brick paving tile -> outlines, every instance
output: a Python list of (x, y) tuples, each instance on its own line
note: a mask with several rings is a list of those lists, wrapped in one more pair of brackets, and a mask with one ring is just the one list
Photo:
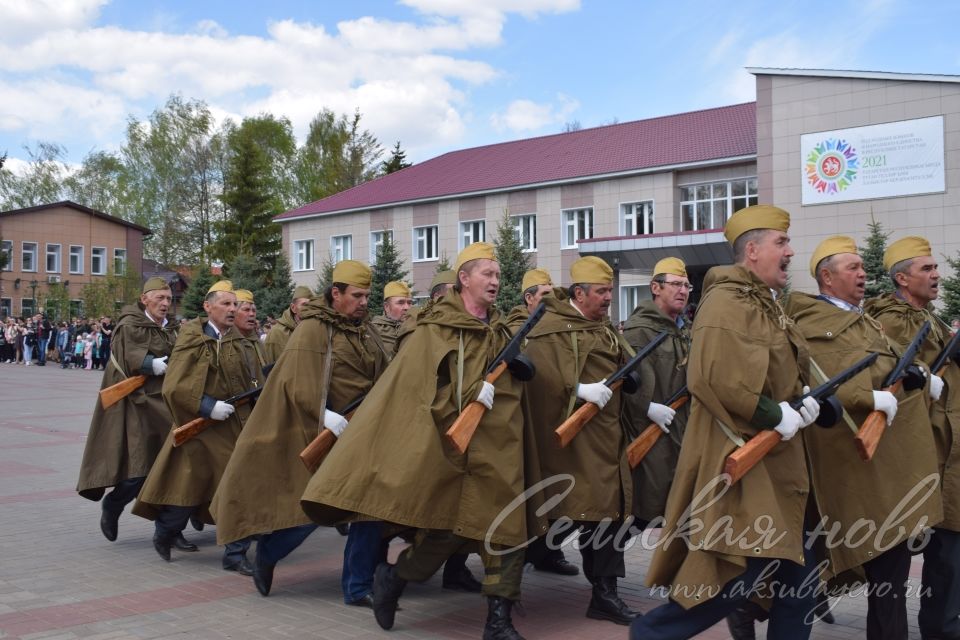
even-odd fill
[[(278, 567), (270, 598), (260, 597), (249, 578), (221, 571), (221, 554), (212, 527), (198, 533), (189, 528), (184, 534), (201, 548), (197, 554), (174, 552), (174, 562), (164, 563), (151, 547), (152, 523), (126, 514), (121, 519), (119, 540), (110, 544), (99, 532), (99, 505), (80, 498), (74, 490), (86, 434), (101, 377), (101, 373), (0, 364), (0, 629), (0, 638), (31, 640), (117, 640), (313, 638), (353, 640), (462, 639), (480, 637), (487, 607), (480, 596), (441, 590), (439, 575), (422, 585), (410, 585), (404, 595), (394, 630), (388, 633), (378, 628), (369, 609), (343, 605), (339, 577), (345, 539), (331, 529), (320, 529)], [(627, 628), (584, 617), (591, 590), (583, 577), (561, 577), (527, 568), (524, 574), (522, 611), (514, 614), (515, 625), (528, 640), (627, 638)], [(621, 581), (621, 593), (630, 606), (647, 612), (662, 601), (641, 584), (651, 555), (639, 543), (627, 552), (627, 578)], [(864, 636), (866, 598), (843, 598), (834, 609), (837, 625), (815, 624), (811, 638), (819, 640)], [(708, 640), (724, 640), (730, 637), (722, 622), (698, 636)], [(916, 625), (917, 598), (909, 600), (911, 638), (920, 638)], [(911, 567), (912, 584), (917, 589), (922, 563), (915, 557)], [(475, 555), (468, 564), (478, 577), (482, 569)], [(580, 565), (579, 553), (568, 548), (568, 559)], [(758, 637), (763, 637), (767, 625), (758, 624)]]

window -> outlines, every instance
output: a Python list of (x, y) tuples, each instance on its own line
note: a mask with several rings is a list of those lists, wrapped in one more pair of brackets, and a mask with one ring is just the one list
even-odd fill
[(122, 249), (114, 248), (114, 273), (118, 275), (124, 275), (126, 271), (127, 253), (126, 249)]
[(479, 219), (478, 221), (460, 222), (460, 250), (475, 242), (483, 242), (485, 239), (485, 221)]
[(31, 298), (21, 298), (21, 317), (26, 318), (35, 315), (34, 306), (34, 300)]
[(84, 255), (83, 246), (71, 245), (70, 247), (69, 264), (69, 272), (72, 274), (83, 274), (83, 266)]
[(2, 270), (7, 271), (12, 271), (13, 267), (13, 245), (12, 241), (4, 240), (0, 249), (0, 253), (3, 257), (0, 260), (2, 263)]
[(758, 203), (757, 178), (748, 178), (737, 180), (681, 187), (681, 230), (688, 231), (723, 228), (729, 216), (741, 209)]
[(345, 235), (343, 236), (333, 236), (331, 239), (331, 260), (334, 265), (343, 260), (347, 260), (352, 259), (352, 235)]
[(83, 317), (83, 300), (70, 300), (70, 314), (71, 318), (78, 318)]
[(633, 236), (650, 234), (654, 233), (653, 201), (642, 201), (642, 202), (623, 204), (621, 205), (622, 227), (622, 232), (624, 236)]
[(537, 251), (536, 221), (536, 215), (528, 215), (514, 216), (514, 227), (517, 240), (524, 252)]
[(21, 271), (28, 272), (33, 272), (37, 271), (37, 243), (33, 242), (22, 242)]
[(621, 286), (620, 304), (619, 315), (621, 321), (625, 321), (630, 316), (633, 311), (640, 303), (641, 290), (649, 288), (644, 285), (631, 285), (627, 286)]
[(387, 242), (393, 243), (393, 230), (384, 230), (370, 233), (370, 263), (372, 264), (376, 262), (377, 252), (380, 246)]
[(91, 275), (105, 275), (106, 271), (106, 247), (93, 247), (91, 251)]
[(419, 227), (413, 228), (413, 261), (435, 260), (439, 259), (438, 242), (438, 228), (435, 224), (434, 226)]
[(563, 211), (563, 229), (562, 248), (578, 248), (577, 244), (580, 240), (584, 240), (592, 238), (594, 234), (593, 215), (593, 207), (588, 208), (567, 210)]
[(6, 318), (12, 316), (12, 298), (0, 298), (0, 318)]
[(314, 240), (310, 240), (297, 240), (293, 242), (294, 264), (294, 271), (314, 270)]
[(61, 244), (48, 244), (46, 246), (46, 273), (59, 273), (61, 270)]

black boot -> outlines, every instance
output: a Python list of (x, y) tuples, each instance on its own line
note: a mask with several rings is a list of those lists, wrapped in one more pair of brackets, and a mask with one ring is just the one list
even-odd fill
[(388, 631), (393, 626), (399, 599), (406, 585), (406, 581), (398, 576), (395, 566), (382, 562), (376, 568), (373, 583), (373, 610), (378, 625)]
[(587, 617), (595, 619), (608, 620), (623, 625), (629, 625), (638, 614), (630, 609), (619, 596), (617, 590), (617, 577), (602, 577), (592, 580), (593, 588), (591, 600), (586, 613)]
[(733, 640), (755, 640), (755, 622), (756, 618), (753, 611), (752, 603), (747, 602), (745, 605), (738, 607), (726, 617), (726, 622), (730, 633)]
[(819, 590), (816, 596), (817, 604), (814, 610), (814, 612), (818, 619), (827, 624), (835, 624), (835, 619), (831, 611), (832, 607), (829, 598)]
[(512, 601), (508, 599), (496, 596), (487, 597), (488, 603), (488, 614), (483, 635), (483, 640), (524, 640), (513, 626), (511, 617)]
[(102, 508), (100, 523), (101, 531), (106, 539), (111, 542), (117, 540), (118, 530), (118, 522), (120, 513), (114, 513)]

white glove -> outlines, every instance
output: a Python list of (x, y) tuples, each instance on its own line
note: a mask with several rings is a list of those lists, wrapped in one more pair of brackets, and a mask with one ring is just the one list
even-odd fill
[(897, 412), (898, 402), (896, 398), (891, 392), (879, 390), (873, 390), (874, 406), (874, 410), (884, 412), (887, 418), (887, 426), (891, 425)]
[(785, 401), (779, 403), (782, 413), (782, 418), (780, 423), (774, 428), (781, 436), (784, 441), (790, 440), (803, 425), (804, 418)]
[(160, 358), (154, 358), (151, 363), (153, 375), (158, 376), (164, 375), (167, 368), (167, 360), (168, 356), (164, 356)]
[(586, 402), (591, 402), (597, 405), (601, 410), (613, 395), (613, 390), (600, 381), (596, 383), (578, 384), (577, 391), (577, 397)]
[(930, 374), (930, 385), (929, 392), (930, 396), (933, 401), (938, 401), (943, 390), (944, 385), (943, 378), (934, 374)]
[[(811, 397), (805, 397), (802, 402), (802, 406), (799, 411), (803, 421), (801, 428), (803, 428), (815, 422), (819, 415), (820, 411), (819, 401)], [(810, 392), (810, 386), (804, 386), (802, 391), (803, 395)]]
[(329, 429), (335, 436), (339, 437), (347, 426), (348, 422), (345, 417), (340, 414), (326, 408), (323, 423), (325, 428)]
[(647, 414), (648, 419), (657, 424), (665, 434), (670, 434), (668, 427), (675, 416), (676, 411), (667, 405), (651, 402), (648, 409)]
[(210, 417), (215, 420), (221, 421), (225, 420), (234, 414), (235, 410), (234, 406), (225, 402), (217, 400), (211, 412)]
[(494, 384), (484, 381), (476, 400), (485, 406), (488, 410), (492, 410), (495, 392)]

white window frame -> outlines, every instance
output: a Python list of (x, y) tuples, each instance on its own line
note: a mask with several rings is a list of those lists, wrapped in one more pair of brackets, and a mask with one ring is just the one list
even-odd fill
[[(78, 274), (82, 275), (84, 272), (83, 268), (84, 260), (84, 245), (70, 245), (69, 250), (69, 261), (68, 268), (70, 274)], [(73, 259), (76, 255), (77, 261), (78, 269), (74, 271), (73, 264)], [(74, 249), (79, 249), (80, 252), (74, 253)]]
[[(21, 272), (38, 272), (39, 265), (38, 264), (38, 242), (22, 241), (21, 246)], [(29, 269), (24, 267), (24, 260), (29, 254), (32, 258), (32, 265), (34, 267)], [(28, 246), (32, 246), (32, 249), (28, 250)]]
[[(595, 233), (594, 206), (562, 209), (561, 240), (561, 249), (579, 249), (579, 241), (593, 238)], [(567, 239), (571, 237), (572, 232), (573, 243), (569, 243)], [(586, 233), (580, 235), (581, 225)]]
[(370, 232), (370, 264), (374, 264), (376, 261), (377, 252), (379, 247), (384, 244), (385, 238), (389, 237), (392, 244), (394, 236), (393, 229), (385, 229), (376, 231)]
[(345, 234), (343, 235), (331, 236), (330, 241), (330, 247), (331, 263), (334, 265), (343, 260), (348, 260), (352, 259), (352, 234)]
[(649, 291), (649, 284), (633, 284), (629, 285), (620, 285), (620, 306), (619, 311), (620, 321), (624, 321), (628, 319), (633, 310), (639, 305), (643, 298), (644, 290)]
[(1, 269), (4, 271), (12, 271), (14, 259), (13, 244), (12, 240), (3, 240), (0, 246), (0, 252), (7, 255), (6, 265)]
[[(58, 274), (61, 273), (62, 245), (58, 243), (45, 243), (45, 272)], [(52, 256), (54, 259), (54, 268), (50, 269), (50, 260)], [(51, 247), (55, 247), (55, 251), (51, 251)]]
[[(524, 253), (532, 253), (537, 251), (537, 217), (535, 213), (529, 214), (522, 214), (511, 216), (513, 220), (515, 236)], [(524, 230), (525, 222), (527, 228)]]
[[(636, 236), (647, 235), (655, 233), (654, 227), (655, 223), (655, 211), (654, 200), (642, 200), (620, 203), (620, 231), (622, 236)], [(649, 215), (643, 217), (641, 228), (638, 229), (638, 208), (649, 205)]]
[[(34, 305), (35, 299), (28, 297), (21, 297), (20, 313), (20, 317), (25, 318), (35, 315), (36, 311)], [(29, 305), (31, 311), (25, 312), (24, 310), (26, 305)]]
[[(91, 266), (90, 275), (106, 275), (107, 271), (106, 258), (107, 254), (106, 251), (107, 247), (99, 247), (95, 246), (91, 248)], [(94, 268), (95, 260), (98, 250), (102, 251), (101, 255), (101, 268), (99, 271)]]
[(13, 302), (12, 298), (4, 297), (0, 299), (0, 318), (12, 317), (12, 306)]
[(69, 302), (70, 317), (72, 318), (76, 317), (77, 318), (83, 317), (83, 299), (71, 299)]
[[(742, 204), (748, 206), (758, 203), (758, 179), (754, 176), (743, 177), (679, 185), (678, 200), (680, 204), (680, 231), (698, 231), (708, 229), (721, 229), (725, 224), (718, 224), (714, 203), (719, 202), (725, 203), (727, 220), (735, 212), (734, 208), (735, 204)], [(705, 205), (709, 204), (710, 214), (710, 227), (700, 227), (698, 209), (700, 204)], [(744, 183), (744, 194), (733, 196), (733, 190), (734, 183)], [(714, 185), (725, 185), (726, 196), (714, 196)], [(697, 190), (702, 187), (710, 188), (710, 198), (700, 198), (697, 194)], [(683, 189), (692, 189), (694, 196), (693, 200), (683, 198)], [(690, 214), (692, 225), (686, 225), (686, 207), (691, 207)]]
[(462, 221), (459, 224), (459, 251), (475, 242), (484, 242), (486, 238), (485, 225), (485, 219), (474, 219), (476, 220)]
[[(439, 261), (439, 225), (425, 225), (412, 228), (412, 262), (420, 262)], [(425, 255), (418, 250), (418, 245), (422, 245)]]
[[(114, 273), (117, 275), (126, 275), (127, 259), (127, 248), (114, 248), (113, 264), (114, 268)], [(119, 261), (119, 267), (118, 264), (118, 259)]]
[(299, 272), (304, 271), (314, 271), (315, 245), (315, 239), (300, 239), (292, 241), (293, 267), (293, 271)]

